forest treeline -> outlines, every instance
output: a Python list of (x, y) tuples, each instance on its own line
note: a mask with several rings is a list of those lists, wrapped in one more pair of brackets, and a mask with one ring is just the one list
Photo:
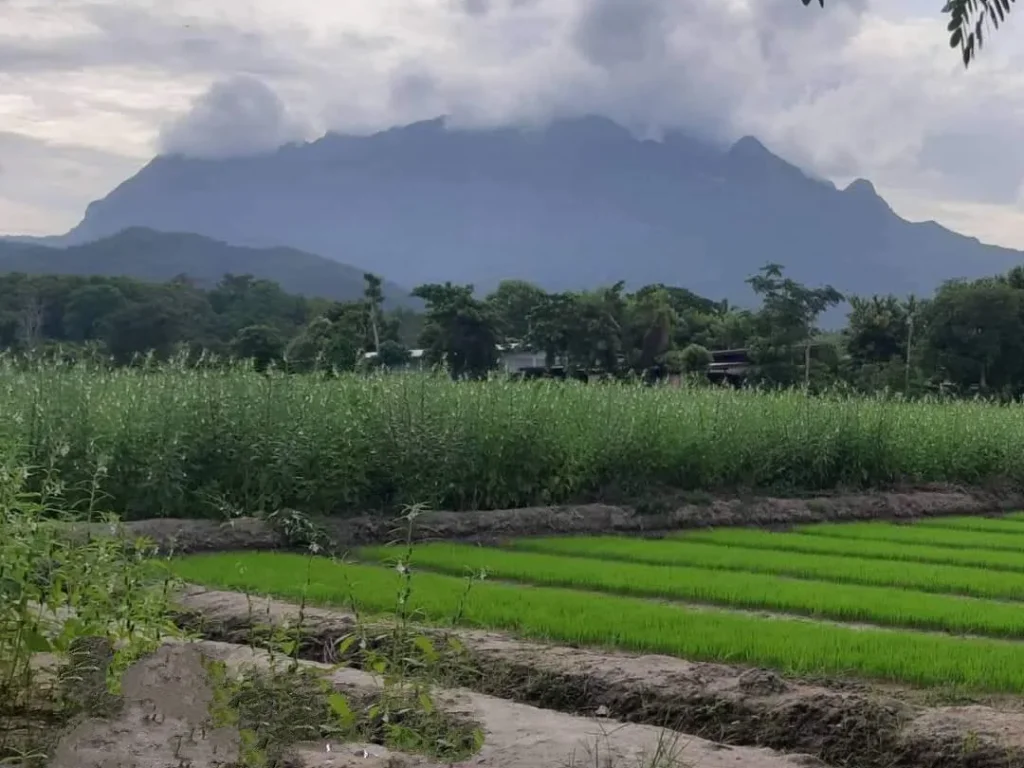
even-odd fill
[[(703, 297), (681, 287), (650, 285), (629, 293), (622, 283), (587, 291), (550, 293), (525, 281), (509, 280), (481, 299), (470, 286), (447, 283), (418, 286), (413, 293), (425, 302), (425, 311), (384, 311), (380, 278), (366, 274), (364, 295), (359, 301), (339, 302), (291, 295), (272, 282), (247, 275), (227, 275), (212, 289), (203, 289), (184, 276), (162, 284), (126, 278), (9, 274), (0, 276), (0, 346), (12, 353), (56, 354), (126, 365), (144, 359), (178, 356), (251, 359), (261, 368), (273, 365), (292, 371), (350, 370), (369, 365), (401, 366), (408, 361), (411, 348), (422, 348), (425, 364), (446, 366), (455, 377), (483, 377), (499, 365), (499, 345), (515, 345), (545, 354), (550, 364), (619, 376), (655, 371), (701, 375), (715, 350), (745, 348), (753, 365), (749, 380), (760, 385), (831, 387), (840, 384), (865, 392), (884, 390), (920, 394), (942, 390), (1007, 397), (1024, 394), (1024, 266), (987, 279), (945, 282), (931, 297), (844, 296), (830, 286), (809, 287), (787, 276), (782, 265), (768, 264), (747, 280), (760, 304), (751, 310)], [(847, 301), (847, 324), (838, 331), (822, 332), (816, 324), (823, 313)], [(368, 364), (364, 353), (378, 352)]]

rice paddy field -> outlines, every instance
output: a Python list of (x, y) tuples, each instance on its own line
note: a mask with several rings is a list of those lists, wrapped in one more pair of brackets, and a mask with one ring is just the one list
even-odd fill
[[(610, 537), (521, 539), (490, 547), (440, 542), (415, 546), (408, 578), (395, 565), (404, 550), (371, 546), (355, 552), (353, 563), (293, 554), (256, 552), (185, 556), (177, 561), (178, 573), (187, 580), (213, 587), (297, 599), (379, 614), (391, 612), (406, 578), (412, 579), (410, 605), (423, 621), (443, 623), (456, 616), (461, 624), (557, 643), (672, 655), (688, 659), (770, 667), (791, 675), (837, 675), (923, 686), (953, 686), (976, 691), (1024, 693), (1024, 513), (998, 518), (937, 518), (912, 524), (879, 523), (815, 524), (780, 533), (738, 528), (684, 532), (660, 539)], [(487, 575), (471, 583), (467, 596), (467, 575)]]
[[(38, 491), (49, 477), (60, 477), (66, 503), (73, 507), (101, 497), (107, 509), (132, 519), (163, 517), (210, 517), (291, 508), (310, 514), (347, 515), (394, 511), (409, 503), (447, 510), (505, 509), (646, 493), (650, 488), (731, 492), (737, 489), (778, 492), (886, 488), (898, 483), (952, 483), (975, 487), (995, 480), (1024, 488), (1024, 406), (968, 401), (940, 402), (806, 395), (796, 391), (763, 393), (716, 388), (654, 388), (622, 384), (586, 385), (558, 382), (457, 382), (433, 376), (266, 376), (244, 368), (206, 369), (175, 367), (107, 370), (43, 365), (27, 370), (0, 363), (0, 458), (39, 469), (29, 480)], [(880, 541), (864, 531), (864, 547)], [(969, 531), (979, 543), (987, 531)], [(946, 540), (968, 541), (953, 531)]]

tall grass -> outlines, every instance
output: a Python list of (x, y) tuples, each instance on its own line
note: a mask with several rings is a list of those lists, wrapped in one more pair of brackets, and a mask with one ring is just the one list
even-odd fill
[[(769, 666), (793, 673), (851, 674), (928, 685), (956, 685), (992, 691), (1024, 692), (1024, 643), (966, 638), (867, 628), (852, 628), (792, 619), (759, 617), (712, 610), (699, 610), (629, 598), (550, 588), (526, 589), (520, 586), (485, 582), (474, 586), (467, 599), (464, 578), (418, 572), (417, 587), (407, 608), (420, 618), (441, 623), (458, 611), (462, 625), (505, 630), (537, 639), (675, 655), (690, 659)], [(226, 553), (181, 558), (174, 568), (183, 579), (208, 586), (256, 592), (345, 608), (354, 600), (362, 611), (379, 614), (392, 610), (402, 576), (393, 569), (345, 564), (317, 558), (306, 576), (307, 560), (301, 556), (272, 553)]]
[(114, 511), (132, 516), (191, 516), (292, 507), (319, 514), (387, 508), (422, 502), (439, 509), (499, 508), (574, 500), (615, 488), (629, 493), (660, 485), (684, 489), (813, 489), (884, 486), (900, 480), (979, 483), (998, 478), (1024, 483), (1024, 407), (967, 402), (944, 403), (806, 396), (798, 392), (763, 394), (722, 389), (680, 389), (545, 382), (458, 382), (426, 375), (353, 377), (263, 375), (248, 369), (190, 369), (173, 365), (147, 370), (92, 370), (85, 366), (42, 365), (26, 370), (0, 364), (0, 441), (13, 440), (30, 464), (56, 453), (70, 486), (104, 468), (103, 488)]

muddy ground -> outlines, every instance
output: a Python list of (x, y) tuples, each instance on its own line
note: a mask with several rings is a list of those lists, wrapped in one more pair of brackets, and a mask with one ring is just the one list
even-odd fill
[[(697, 504), (666, 496), (634, 507), (597, 504), (467, 512), (429, 512), (419, 515), (412, 527), (413, 539), (488, 540), (512, 536), (617, 533), (652, 534), (698, 527), (741, 525), (775, 527), (816, 522), (880, 519), (908, 520), (920, 517), (966, 514), (993, 514), (1024, 508), (1024, 494), (1009, 491), (941, 488), (870, 494), (840, 494), (808, 498), (710, 498)], [(276, 528), (257, 518), (246, 517), (225, 522), (206, 520), (157, 519), (128, 522), (129, 533), (149, 537), (166, 551), (189, 552), (284, 548), (293, 545)], [(373, 543), (384, 543), (405, 535), (404, 525), (400, 531), (394, 519), (384, 516), (366, 516), (347, 519), (319, 518), (314, 520), (338, 549)], [(104, 533), (105, 526), (85, 526), (91, 533)]]
[[(848, 681), (830, 685), (780, 677), (771, 671), (686, 661), (665, 656), (624, 654), (523, 642), (497, 633), (457, 630), (455, 634), (467, 650), (461, 682), (480, 693), (575, 716), (604, 715), (625, 722), (668, 728), (728, 746), (763, 748), (812, 756), (829, 764), (884, 768), (923, 766), (930, 768), (1002, 768), (1024, 766), (1024, 713), (1011, 705), (924, 706), (921, 692)], [(255, 626), (294, 624), (298, 619), (296, 607), (262, 598), (251, 606), (243, 594), (194, 588), (181, 597), (184, 624), (213, 640), (243, 644), (252, 639)], [(335, 663), (337, 643), (356, 629), (355, 619), (346, 613), (306, 608), (302, 617), (303, 658)]]
[[(204, 666), (204, 659), (216, 659), (234, 671), (271, 666), (270, 656), (240, 645), (202, 641), (167, 644), (129, 670), (123, 682), (124, 709), (114, 718), (84, 720), (61, 740), (50, 765), (54, 768), (237, 768), (240, 751), (240, 734), (231, 727), (214, 727), (209, 714), (213, 691)], [(756, 768), (802, 768), (816, 763), (810, 756), (780, 754), (764, 748), (733, 748), (656, 727), (624, 723), (611, 718), (585, 718), (547, 711), (462, 689), (435, 692), (436, 701), (445, 711), (475, 724), (485, 734), (482, 750), (455, 766), (490, 768)], [(425, 757), (393, 752), (375, 743), (355, 744), (326, 740), (294, 744), (286, 758), (292, 768), (441, 768)], [(327, 675), (333, 689), (353, 699), (375, 695), (381, 682), (363, 671), (309, 663)]]

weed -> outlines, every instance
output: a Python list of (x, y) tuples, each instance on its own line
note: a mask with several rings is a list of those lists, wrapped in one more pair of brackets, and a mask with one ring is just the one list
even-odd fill
[[(479, 750), (484, 736), (476, 726), (448, 714), (436, 703), (431, 690), (443, 680), (458, 673), (450, 668), (464, 650), (452, 636), (440, 646), (415, 630), (410, 605), (411, 591), (412, 526), (421, 509), (411, 507), (402, 518), (406, 526), (404, 556), (398, 569), (402, 576), (395, 599), (395, 621), (380, 632), (366, 621), (357, 620), (357, 631), (339, 640), (332, 650), (339, 661), (326, 669), (312, 670), (300, 663), (307, 609), (305, 593), (309, 588), (313, 563), (327, 542), (319, 538), (308, 545), (304, 587), (293, 623), (258, 622), (251, 597), (247, 593), (251, 647), (288, 661), (267, 667), (250, 666), (229, 679), (221, 667), (211, 666), (211, 675), (218, 693), (216, 711), (219, 722), (237, 725), (242, 735), (244, 768), (276, 768), (283, 765), (289, 747), (297, 742), (324, 739), (351, 740), (378, 743), (396, 750), (424, 754), (446, 761), (457, 761)], [(373, 697), (352, 700), (332, 687), (326, 674), (349, 663), (374, 674), (381, 686)], [(299, 513), (289, 513), (289, 518), (299, 531), (308, 530)]]
[(615, 731), (627, 726), (620, 727), (610, 732), (601, 727), (602, 733), (594, 739), (593, 744), (586, 745), (580, 752), (573, 751), (565, 768), (691, 768), (683, 759), (682, 754), (690, 742), (683, 740), (682, 734), (665, 728), (660, 731), (657, 741), (652, 750), (642, 750), (630, 759), (623, 759), (611, 745), (611, 737)]
[[(127, 540), (116, 518), (99, 514), (100, 494), (97, 479), (77, 497), (86, 500), (85, 507), (69, 512), (62, 503), (68, 491), (50, 461), (39, 470), (38, 492), (25, 491), (33, 475), (10, 453), (0, 461), (0, 633), (0, 761), (16, 759), (27, 766), (43, 762), (57, 735), (78, 715), (109, 714), (117, 708), (120, 675), (135, 659), (156, 648), (165, 637), (178, 632), (169, 619), (170, 594), (175, 582), (165, 563), (155, 558), (152, 545), (144, 540)], [(97, 538), (69, 535), (66, 524), (83, 518), (106, 521), (110, 535)]]

